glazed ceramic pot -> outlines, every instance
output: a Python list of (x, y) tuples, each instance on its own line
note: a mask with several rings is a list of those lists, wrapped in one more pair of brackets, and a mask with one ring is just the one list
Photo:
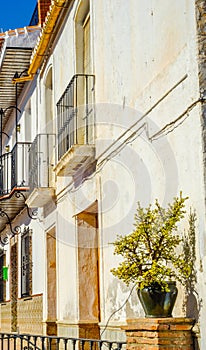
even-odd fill
[(175, 282), (170, 282), (169, 281), (168, 286), (169, 291), (161, 291), (161, 289), (156, 286), (149, 286), (142, 289), (141, 290), (139, 289), (137, 293), (140, 301), (143, 307), (145, 313), (145, 317), (172, 317), (172, 312), (177, 296), (178, 291)]

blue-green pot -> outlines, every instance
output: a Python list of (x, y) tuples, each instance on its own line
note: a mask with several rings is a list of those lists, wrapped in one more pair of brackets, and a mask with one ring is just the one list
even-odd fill
[(178, 291), (175, 282), (170, 282), (169, 281), (168, 286), (169, 291), (161, 291), (161, 289), (156, 286), (149, 286), (144, 288), (137, 291), (139, 299), (143, 307), (145, 313), (145, 317), (154, 317), (158, 318), (165, 317), (172, 317), (172, 311), (177, 297)]

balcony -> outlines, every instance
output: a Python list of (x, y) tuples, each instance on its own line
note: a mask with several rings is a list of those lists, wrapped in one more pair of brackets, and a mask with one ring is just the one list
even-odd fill
[(30, 208), (42, 207), (52, 199), (55, 197), (55, 192), (54, 175), (53, 168), (55, 161), (55, 134), (38, 134), (35, 139), (31, 146), (29, 153), (29, 181), (30, 193), (26, 203)]
[(58, 134), (58, 162), (54, 170), (58, 176), (75, 176), (79, 172), (83, 173), (87, 168), (95, 159), (94, 134), (95, 129), (94, 100), (94, 91), (95, 77), (92, 75), (87, 75), (79, 74), (73, 76), (64, 93), (57, 104)]
[[(29, 188), (28, 187), (28, 177), (29, 151), (31, 144), (29, 143), (21, 143), (16, 143), (11, 152), (6, 153), (0, 156), (0, 209), (1, 213), (0, 228), (0, 232), (3, 230), (8, 222), (8, 217), (11, 222), (13, 218), (24, 208), (25, 204), (25, 199), (27, 196)], [(7, 216), (2, 214), (6, 212)]]
[(3, 154), (0, 158), (0, 196), (4, 196), (9, 194), (15, 189), (21, 189), (23, 188), (28, 190), (28, 157), (29, 151), (31, 144), (29, 143), (17, 143), (12, 150), (13, 151)]

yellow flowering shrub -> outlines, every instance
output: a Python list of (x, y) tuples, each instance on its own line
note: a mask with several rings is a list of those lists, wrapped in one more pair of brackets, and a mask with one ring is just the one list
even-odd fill
[(118, 235), (116, 240), (112, 243), (114, 246), (114, 254), (122, 256), (123, 258), (118, 267), (111, 270), (112, 274), (122, 280), (128, 285), (132, 282), (137, 284), (137, 288), (141, 289), (147, 286), (154, 286), (167, 291), (169, 281), (178, 281), (184, 284), (191, 272), (190, 262), (186, 261), (183, 249), (183, 238), (178, 233), (178, 223), (185, 217), (185, 202), (188, 198), (183, 198), (181, 192), (179, 197), (175, 197), (173, 201), (166, 209), (160, 206), (157, 199), (153, 209), (151, 205), (146, 208), (142, 208), (139, 202), (135, 216), (134, 231), (127, 235)]

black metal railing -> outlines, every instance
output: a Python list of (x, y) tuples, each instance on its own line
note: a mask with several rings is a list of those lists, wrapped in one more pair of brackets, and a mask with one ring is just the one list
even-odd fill
[(109, 350), (120, 350), (126, 348), (126, 342), (118, 341), (101, 340), (93, 339), (75, 338), (71, 338), (52, 336), (31, 335), (25, 334), (0, 333), (0, 338), (1, 350)]
[(66, 152), (69, 149), (74, 145), (79, 144), (93, 144), (94, 142), (94, 90), (95, 79), (94, 75), (77, 74), (73, 76), (65, 91), (60, 99), (57, 104), (58, 133), (58, 159), (60, 159)]
[(33, 191), (34, 188), (51, 187), (51, 182), (53, 178), (53, 167), (55, 163), (55, 142), (56, 138), (55, 134), (38, 134), (35, 139), (31, 146), (29, 153), (29, 183), (30, 191)]
[(10, 193), (14, 187), (28, 187), (28, 161), (29, 151), (31, 144), (29, 143), (25, 143), (17, 142), (11, 152), (6, 153), (0, 156), (0, 195), (4, 195)]
[(12, 154), (13, 153), (9, 152), (4, 154), (0, 157), (0, 195), (3, 195), (9, 193), (11, 190), (12, 184), (11, 186), (12, 180), (11, 182), (12, 174), (11, 170), (12, 166)]

